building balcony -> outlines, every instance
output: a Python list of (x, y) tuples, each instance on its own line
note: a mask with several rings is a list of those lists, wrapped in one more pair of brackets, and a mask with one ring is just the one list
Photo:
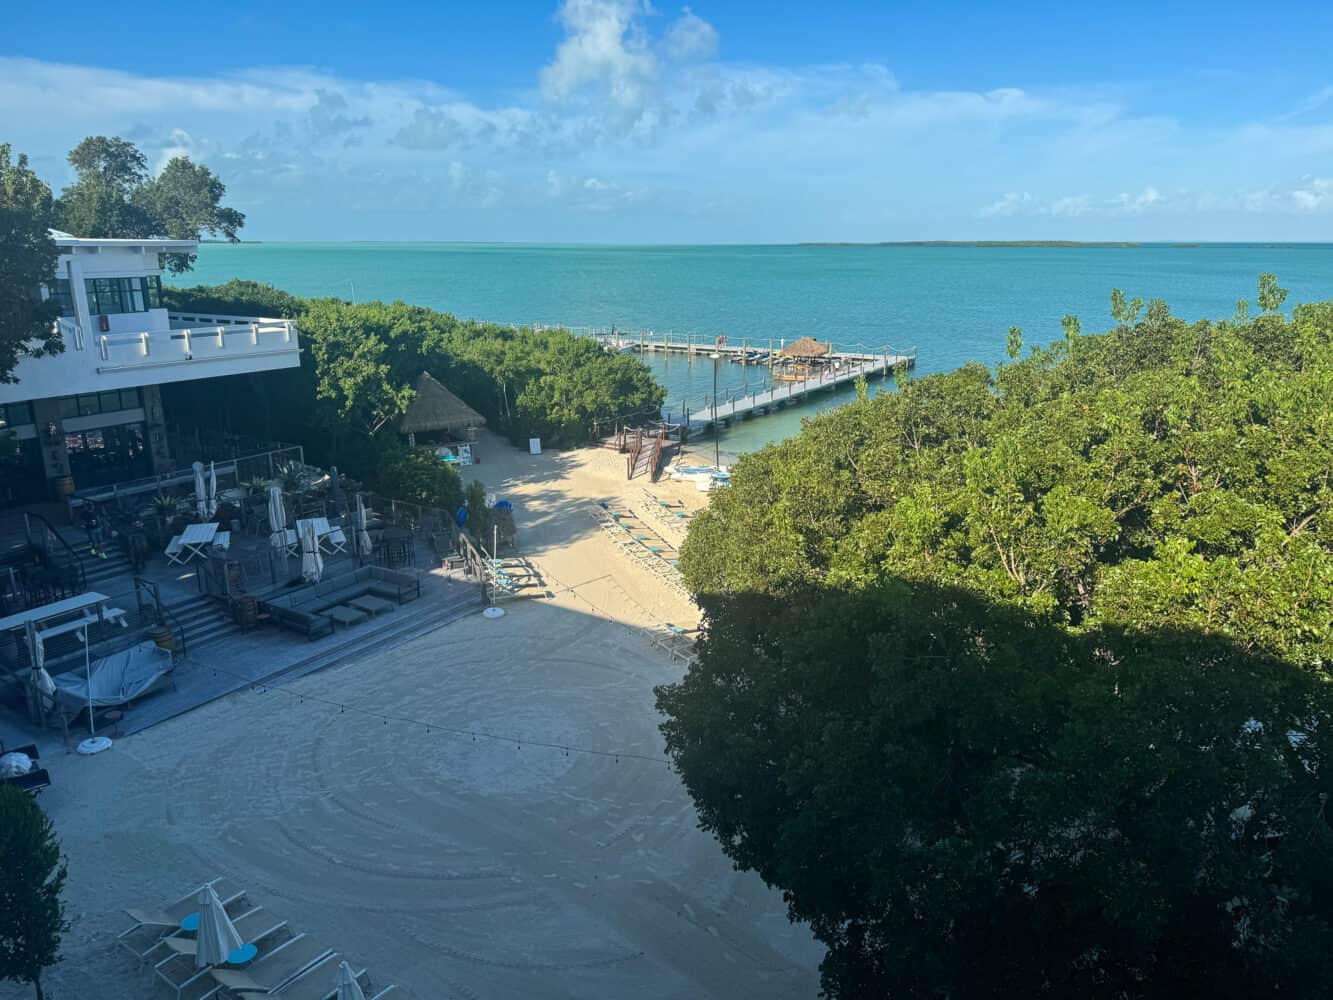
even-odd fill
[[(92, 331), (68, 317), (58, 320), (65, 351), (56, 356), (23, 359), (16, 371), (17, 383), (0, 386), (0, 403), (297, 367), (300, 353), (297, 328), (292, 320), (219, 315), (167, 314), (168, 328), (149, 328), (155, 318), (160, 325), (161, 312), (155, 317), (143, 312), (144, 329), (114, 329), (108, 332)], [(116, 316), (122, 325), (129, 315)]]

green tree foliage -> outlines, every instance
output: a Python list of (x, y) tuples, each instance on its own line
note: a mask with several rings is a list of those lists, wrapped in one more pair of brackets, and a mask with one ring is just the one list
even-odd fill
[(33, 984), (37, 1000), (44, 998), (40, 980), (42, 971), (58, 961), (61, 937), (68, 929), (61, 897), (66, 877), (66, 867), (60, 856), (60, 846), (49, 818), (27, 793), (9, 784), (0, 784), (0, 955), (0, 980), (11, 980)]
[(372, 483), (375, 490), (385, 496), (438, 508), (452, 515), (463, 503), (464, 493), (461, 478), (456, 470), (428, 449), (403, 449), (391, 449), (381, 460)]
[(555, 447), (577, 445), (590, 440), (594, 423), (656, 415), (666, 395), (639, 358), (604, 352), (595, 342), (563, 331), (533, 331), (460, 320), (451, 315), (398, 302), (351, 304), (334, 299), (300, 299), (266, 285), (235, 281), (222, 286), (164, 290), (168, 305), (176, 311), (291, 317), (298, 321), (303, 348), (301, 368), (163, 388), (170, 408), (180, 419), (302, 444), (312, 461), (331, 462), (371, 480), (383, 457), (384, 442), (396, 437), (395, 424), (413, 398), (412, 382), (425, 369), (485, 417), (489, 426), (519, 444), (534, 436)]
[(891, 577), (955, 586), (1029, 611), (1063, 627), (1196, 628), (1325, 672), (1333, 660), (1333, 344), (1333, 302), (1298, 306), (1289, 321), (1274, 311), (1246, 322), (1182, 322), (1155, 299), (1140, 322), (1078, 339), (1075, 361), (1062, 343), (992, 372), (974, 363), (810, 420), (800, 435), (739, 460), (730, 485), (695, 522), (681, 556), (684, 573), (695, 592), (786, 592), (813, 585), (860, 591)]
[[(821, 972), (825, 995), (833, 997), (1026, 998), (1325, 997), (1333, 993), (1333, 835), (1327, 810), (1333, 688), (1309, 671), (1193, 629), (1098, 627), (1073, 632), (1042, 615), (962, 589), (880, 576), (874, 586), (790, 587), (781, 594), (736, 593), (704, 596), (705, 629), (696, 660), (681, 682), (657, 690), (667, 747), (708, 829), (735, 863), (782, 890), (792, 919), (808, 922), (828, 950)], [(923, 493), (912, 494), (913, 512), (880, 521), (895, 537), (933, 533)], [(976, 403), (947, 415), (946, 441), (976, 425)], [(798, 518), (821, 516), (790, 497), (773, 498)], [(991, 496), (1019, 530), (1018, 500)], [(761, 477), (753, 466), (739, 469), (733, 482)], [(1007, 452), (995, 474), (1022, 461)], [(957, 559), (936, 545), (929, 559)], [(911, 465), (932, 459), (908, 453)]]
[[(222, 205), (226, 185), (206, 167), (181, 156), (172, 158), (157, 177), (151, 177), (145, 156), (131, 143), (118, 137), (95, 136), (84, 139), (68, 156), (78, 179), (63, 191), (58, 206), (61, 228), (79, 236), (98, 238), (143, 238), (200, 239), (206, 233), (233, 241), (244, 224), (244, 214)], [(176, 274), (192, 268), (194, 254), (167, 254), (167, 268)]]
[(54, 323), (59, 311), (54, 304), (41, 300), (39, 290), (55, 273), (59, 253), (48, 231), (54, 226), (55, 216), (51, 190), (30, 170), (25, 154), (12, 161), (10, 145), (0, 143), (0, 384), (15, 382), (14, 371), (21, 358), (60, 352), (64, 347)]
[(1006, 347), (1006, 354), (1012, 360), (1017, 360), (1021, 359), (1023, 340), (1023, 332), (1021, 327), (1017, 326), (1011, 326), (1008, 331)]

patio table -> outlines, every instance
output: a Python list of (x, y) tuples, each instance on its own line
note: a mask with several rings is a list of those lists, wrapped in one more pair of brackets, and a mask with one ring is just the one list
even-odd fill
[(212, 544), (220, 526), (218, 522), (193, 524), (187, 526), (181, 536), (181, 545), (188, 552), (183, 561), (188, 561), (193, 557), (206, 555), (205, 550)]

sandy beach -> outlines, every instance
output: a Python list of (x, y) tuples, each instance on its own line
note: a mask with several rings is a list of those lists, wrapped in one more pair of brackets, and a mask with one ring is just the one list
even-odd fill
[[(780, 897), (754, 876), (734, 872), (711, 837), (699, 831), (692, 804), (663, 758), (651, 687), (679, 677), (684, 667), (652, 644), (649, 629), (660, 624), (693, 625), (693, 606), (616, 549), (588, 513), (595, 501), (643, 505), (642, 485), (625, 482), (623, 456), (596, 449), (530, 456), (487, 436), (478, 446), (481, 464), (464, 472), (516, 506), (520, 551), (533, 561), (552, 597), (509, 603), (502, 619), (471, 617), (391, 649), (366, 649), (365, 657), (266, 691), (243, 691), (124, 740), (95, 758), (66, 755), (54, 739), (42, 747), (55, 784), (41, 799), (62, 837), (70, 868), (66, 899), (71, 924), (62, 961), (46, 979), (50, 997), (106, 1000), (167, 994), (114, 940), (127, 923), (122, 906), (163, 905), (206, 878), (225, 875), (245, 888), (252, 900), (366, 968), (377, 989), (394, 982), (404, 998), (814, 997), (820, 951), (806, 929), (788, 924)], [(663, 482), (652, 493), (697, 508), (707, 499), (688, 486)], [(0, 987), (0, 996), (28, 997), (30, 990)]]

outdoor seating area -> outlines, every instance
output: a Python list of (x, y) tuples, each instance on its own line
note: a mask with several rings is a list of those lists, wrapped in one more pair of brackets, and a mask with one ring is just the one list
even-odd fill
[(141, 962), (152, 966), (154, 980), (178, 1000), (253, 1000), (258, 994), (288, 1000), (379, 1000), (397, 992), (392, 984), (375, 990), (365, 968), (356, 966), (309, 934), (293, 931), (288, 921), (263, 906), (254, 904), (246, 892), (224, 878), (215, 878), (165, 905), (125, 909), (133, 924), (118, 935), (118, 942)]
[(667, 540), (658, 532), (648, 526), (644, 518), (630, 509), (614, 506), (602, 500), (590, 510), (608, 539), (641, 566), (658, 577), (683, 596), (689, 597), (679, 573), (679, 555), (677, 543)]
[(420, 596), (420, 581), (414, 574), (371, 565), (365, 566), (263, 598), (260, 602), (260, 614), (268, 616), (281, 627), (300, 633), (311, 639), (331, 634), (338, 624), (346, 628), (393, 609)]

